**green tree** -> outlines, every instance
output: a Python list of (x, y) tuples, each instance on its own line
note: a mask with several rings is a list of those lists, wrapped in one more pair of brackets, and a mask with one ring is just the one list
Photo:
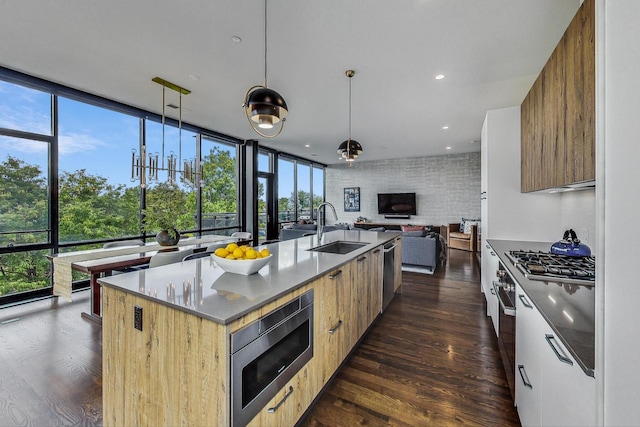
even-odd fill
[[(48, 229), (47, 181), (39, 166), (26, 164), (23, 160), (8, 156), (6, 160), (0, 164), (0, 175), (2, 182), (0, 189), (0, 232)], [(22, 234), (20, 243), (35, 243), (36, 236)], [(0, 242), (3, 246), (12, 242), (0, 237)]]
[[(8, 155), (6, 160), (0, 164), (0, 175), (2, 182), (0, 189), (0, 232), (10, 232), (34, 230), (47, 230), (48, 223), (47, 181), (39, 166), (26, 164), (23, 160)], [(44, 287), (48, 285), (49, 262), (44, 256), (44, 251), (21, 251), (0, 255), (0, 295)], [(36, 243), (46, 238), (46, 233), (18, 233), (14, 234), (3, 234), (0, 238), (0, 246), (11, 246), (29, 243)]]
[(213, 213), (236, 212), (237, 200), (236, 177), (236, 163), (230, 151), (220, 149), (220, 147), (214, 146), (207, 155), (203, 157), (203, 176), (202, 195), (203, 213)]
[(93, 240), (139, 234), (139, 213), (138, 190), (134, 188), (128, 190), (123, 184), (115, 185), (109, 184), (106, 178), (96, 175), (88, 174), (84, 168), (73, 172), (65, 172), (61, 175), (59, 185), (59, 217), (60, 241), (72, 241)]

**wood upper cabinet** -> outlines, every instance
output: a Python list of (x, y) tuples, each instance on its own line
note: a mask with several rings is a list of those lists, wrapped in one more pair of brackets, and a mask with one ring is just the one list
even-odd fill
[(578, 11), (521, 105), (521, 192), (528, 192), (595, 180), (595, 0), (585, 0)]

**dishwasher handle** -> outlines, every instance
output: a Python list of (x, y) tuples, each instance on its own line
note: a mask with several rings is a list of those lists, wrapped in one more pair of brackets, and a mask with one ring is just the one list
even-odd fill
[(386, 245), (384, 248), (384, 252), (387, 253), (393, 251), (397, 246), (398, 245), (394, 243), (393, 245), (387, 247)]

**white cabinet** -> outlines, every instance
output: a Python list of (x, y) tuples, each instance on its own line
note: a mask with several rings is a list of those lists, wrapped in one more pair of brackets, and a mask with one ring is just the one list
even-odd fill
[(534, 241), (555, 241), (562, 232), (562, 228), (553, 214), (561, 209), (561, 200), (557, 194), (523, 194), (520, 190), (521, 173), (520, 150), (521, 129), (520, 106), (487, 111), (481, 133), (481, 200), (481, 214), (482, 244), (484, 249), (487, 239), (496, 239)]
[(481, 274), (482, 290), (486, 299), (487, 305), (487, 315), (491, 316), (496, 336), (498, 335), (499, 303), (493, 287), (493, 282), (497, 280), (496, 271), (498, 270), (499, 262), (498, 257), (488, 243), (485, 243), (482, 248), (482, 263)]
[(541, 426), (541, 402), (540, 359), (537, 355), (538, 351), (536, 338), (543, 334), (543, 326), (540, 322), (541, 316), (523, 291), (520, 286), (516, 284), (516, 348), (515, 371), (515, 401), (522, 426)]
[(575, 361), (548, 325), (544, 325), (547, 327), (543, 335), (539, 340), (541, 353), (541, 367), (542, 401), (541, 405), (543, 426), (591, 426), (596, 424), (595, 397), (595, 379), (585, 374), (581, 367)]
[(557, 337), (555, 333), (518, 284), (516, 290), (516, 403), (521, 423), (524, 427), (533, 426), (588, 426), (596, 424), (595, 401), (595, 378), (586, 375)]

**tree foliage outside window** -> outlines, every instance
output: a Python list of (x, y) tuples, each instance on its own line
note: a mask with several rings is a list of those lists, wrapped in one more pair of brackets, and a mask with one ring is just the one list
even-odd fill
[[(109, 183), (107, 178), (80, 169), (72, 172), (63, 172), (59, 180), (59, 231), (61, 242), (89, 242), (83, 248), (96, 247), (90, 241), (112, 238), (116, 236), (140, 236), (140, 189), (136, 186), (114, 185)], [(5, 232), (29, 229), (47, 229), (47, 181), (40, 166), (30, 164), (9, 155), (0, 165), (2, 184), (0, 191), (0, 231)], [(49, 286), (50, 263), (45, 256), (49, 251), (30, 251), (0, 254), (0, 296)], [(235, 161), (227, 151), (214, 147), (204, 159), (204, 179), (202, 191), (206, 194), (205, 211), (235, 213), (236, 204)], [(176, 187), (178, 203), (183, 207), (177, 215), (177, 223), (180, 231), (193, 228), (196, 198), (194, 190)], [(37, 243), (37, 236), (22, 232), (21, 234), (0, 234), (0, 246)], [(147, 203), (151, 206), (159, 203), (160, 189), (170, 184), (158, 183), (147, 190)], [(16, 236), (20, 236), (21, 242), (15, 242)]]

